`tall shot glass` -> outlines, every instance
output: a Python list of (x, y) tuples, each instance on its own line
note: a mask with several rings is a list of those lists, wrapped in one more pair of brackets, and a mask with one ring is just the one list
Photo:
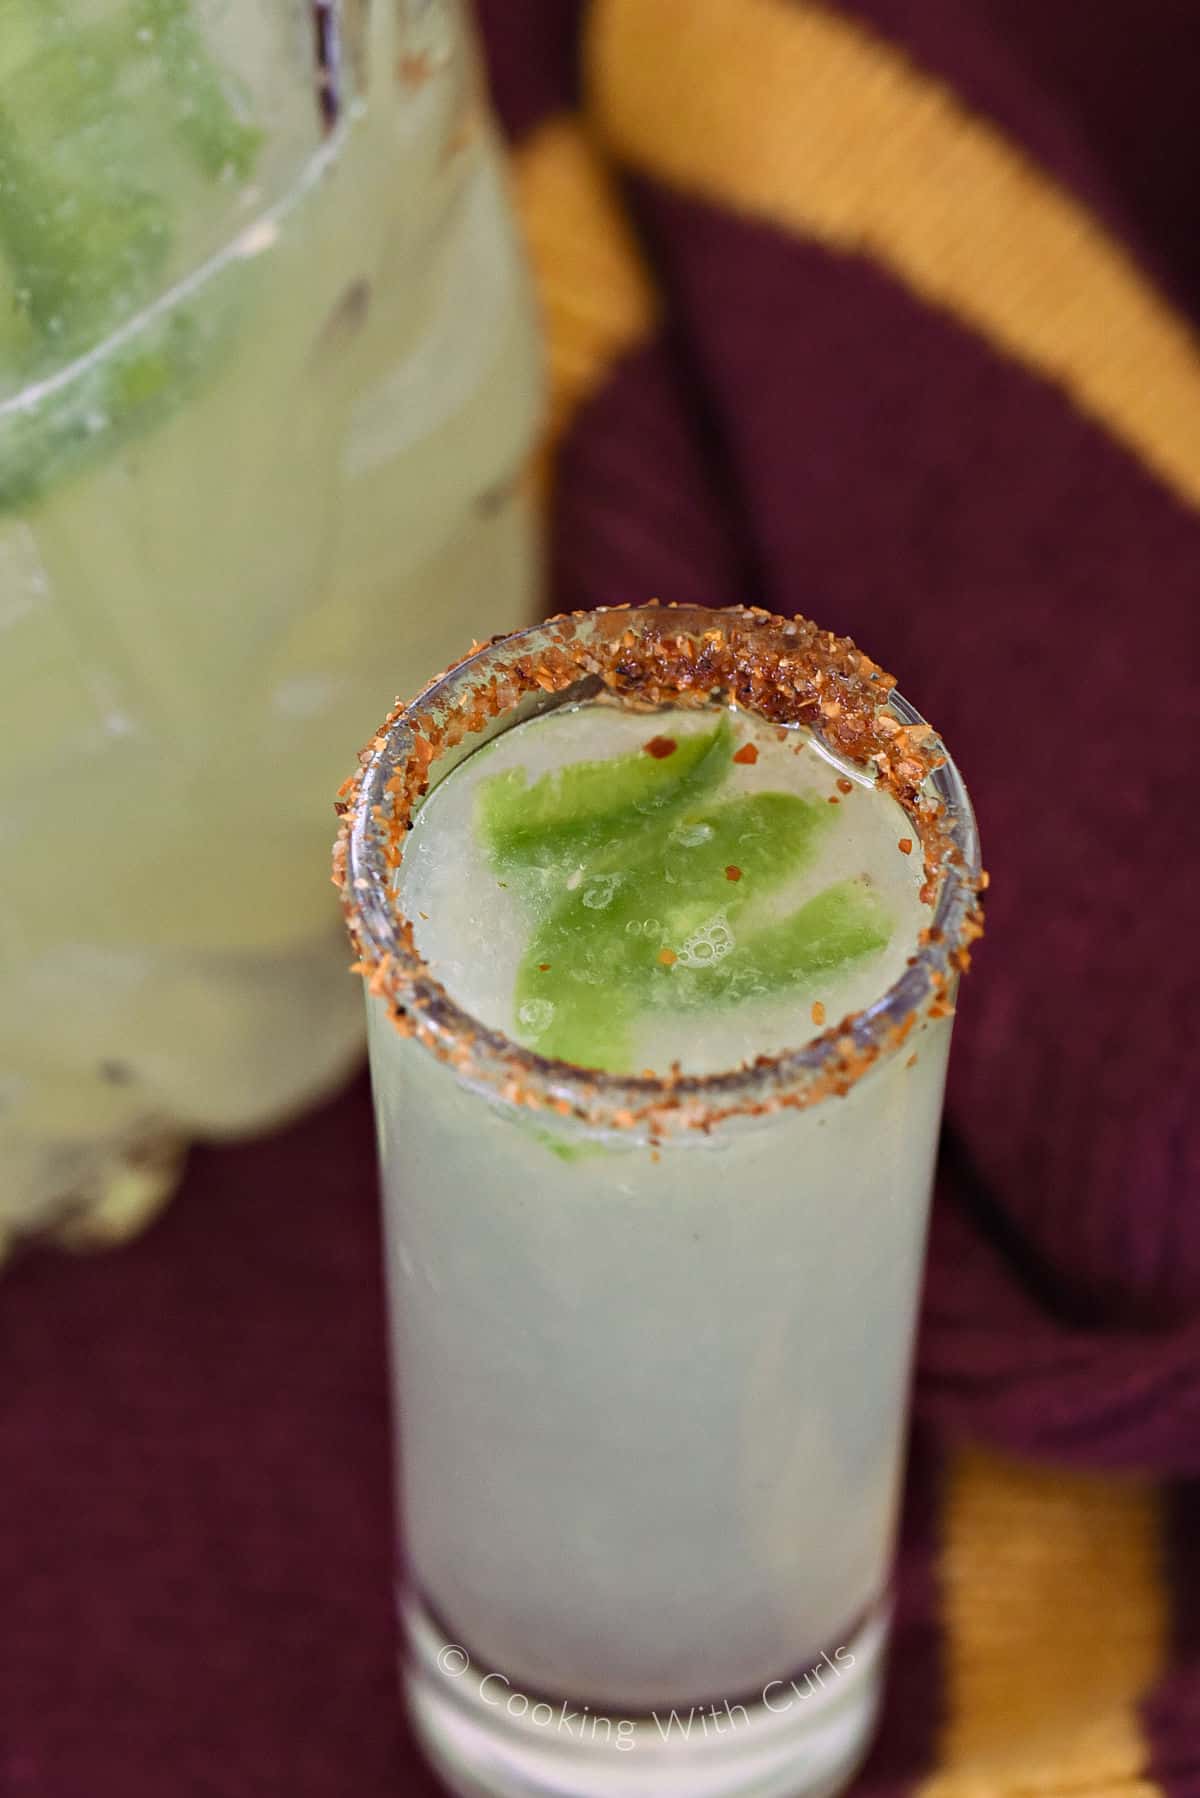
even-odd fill
[[(335, 870), (368, 992), (372, 1070), (382, 1163), (397, 1416), (405, 1685), (424, 1747), (453, 1790), (473, 1798), (793, 1798), (838, 1790), (866, 1749), (880, 1689), (915, 1315), (955, 989), (980, 926), (978, 845), (968, 794), (938, 740), (883, 673), (845, 640), (758, 612), (644, 608), (563, 619), (482, 647), (387, 720), (345, 788)], [(544, 1059), (469, 1017), (423, 965), (396, 892), (405, 833), (424, 794), (475, 749), (526, 718), (604, 689), (628, 705), (739, 705), (785, 727), (805, 726), (832, 751), (866, 766), (908, 813), (925, 862), (929, 917), (902, 978), (867, 1007), (810, 1039), (806, 1013), (797, 1048), (714, 1075), (627, 1078)]]

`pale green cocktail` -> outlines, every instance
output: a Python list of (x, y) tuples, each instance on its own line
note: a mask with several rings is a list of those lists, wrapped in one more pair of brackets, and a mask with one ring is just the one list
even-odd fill
[(397, 676), (446, 660), (463, 640), (531, 610), (535, 583), (531, 522), (516, 482), (539, 409), (533, 323), (493, 142), (459, 8), (444, 3), (312, 6), (305, 0), (85, 0), (0, 0), (0, 1254), (5, 1234), (149, 1193), (165, 1178), (162, 1140), (256, 1128), (321, 1091), (345, 1069), (361, 1033), (337, 954), (336, 918), (320, 870), (326, 800), (348, 735), (391, 698)]
[(798, 1017), (841, 1017), (874, 999), (899, 976), (925, 918), (919, 895), (923, 872), (906, 819), (895, 802), (874, 794), (868, 775), (831, 761), (809, 733), (778, 732), (751, 713), (633, 712), (593, 700), (526, 723), (498, 738), (438, 789), (420, 813), (405, 854), (402, 904), (416, 919), (416, 943), (433, 973), (473, 1016), (545, 1055), (618, 1073), (714, 1072), (796, 1043)]
[(382, 1153), (397, 1384), (410, 1703), (428, 1746), (454, 1789), (464, 1793), (781, 1798), (836, 1789), (864, 1748), (877, 1699), (916, 1300), (956, 977), (974, 933), (978, 865), (968, 798), (929, 731), (851, 645), (759, 614), (637, 612), (582, 619), (506, 641), (444, 679), (385, 730), (349, 800), (343, 891), (371, 990), (372, 1061)]

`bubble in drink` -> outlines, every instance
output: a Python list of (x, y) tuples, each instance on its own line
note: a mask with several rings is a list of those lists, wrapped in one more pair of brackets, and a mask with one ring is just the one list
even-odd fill
[(590, 881), (583, 891), (583, 904), (590, 909), (599, 910), (607, 908), (612, 902), (621, 879), (620, 874), (610, 874)]
[(721, 960), (732, 952), (735, 946), (735, 939), (726, 919), (721, 915), (705, 924), (685, 941), (678, 952), (678, 959), (681, 965), (703, 967)]

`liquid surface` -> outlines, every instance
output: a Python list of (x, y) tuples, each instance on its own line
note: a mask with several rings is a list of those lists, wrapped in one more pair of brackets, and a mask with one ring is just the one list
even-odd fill
[(633, 712), (589, 702), (529, 720), (467, 759), (436, 788), (415, 820), (400, 875), (401, 899), (432, 972), (471, 1015), (545, 1055), (615, 1072), (715, 1071), (801, 1043), (880, 996), (900, 975), (930, 914), (919, 898), (921, 863), (909, 819), (858, 770), (835, 761), (803, 730), (781, 733), (746, 712)]

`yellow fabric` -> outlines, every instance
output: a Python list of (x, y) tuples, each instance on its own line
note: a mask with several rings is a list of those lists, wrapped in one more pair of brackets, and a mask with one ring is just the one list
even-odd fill
[(949, 1465), (941, 1524), (940, 1607), (946, 1654), (946, 1715), (937, 1773), (920, 1787), (920, 1798), (1005, 1798), (1019, 1795), (1154, 1798), (1161, 1788), (1141, 1776), (1147, 1754), (1135, 1706), (1163, 1668), (1167, 1651), (1166, 1603), (1160, 1567), (1160, 1510), (1157, 1492), (1147, 1483), (1021, 1465), (974, 1450), (959, 1453)]
[(521, 145), (514, 158), (517, 201), (541, 302), (550, 384), (548, 451), (552, 452), (572, 414), (601, 385), (615, 360), (632, 345), (650, 335), (657, 313), (655, 296), (635, 242), (614, 195), (605, 162), (592, 145), (580, 120), (567, 116), (549, 120)]
[(902, 53), (845, 18), (796, 0), (596, 0), (590, 15), (587, 63), (595, 117), (615, 154), (656, 178), (818, 241), (838, 252), (866, 254), (925, 301), (949, 312), (998, 350), (1065, 389), (1081, 410), (1103, 424), (1191, 503), (1200, 505), (1200, 358), (1194, 336), (1096, 219), (992, 125), (972, 114), (947, 87), (915, 67)]

